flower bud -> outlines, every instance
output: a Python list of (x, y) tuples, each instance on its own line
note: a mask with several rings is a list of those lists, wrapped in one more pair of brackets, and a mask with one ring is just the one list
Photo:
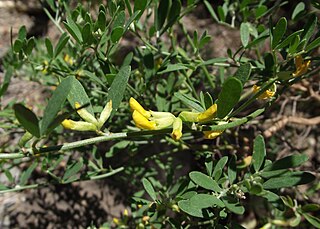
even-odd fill
[(80, 103), (76, 102), (75, 103), (75, 107), (77, 110), (77, 112), (82, 119), (89, 123), (91, 123), (97, 126), (98, 126), (98, 122), (95, 117), (84, 108), (78, 109), (81, 107)]
[(75, 121), (68, 119), (66, 119), (61, 123), (64, 128), (67, 129), (75, 130), (80, 131), (95, 131), (97, 130), (97, 126), (91, 123), (80, 121)]
[(100, 116), (98, 120), (98, 129), (100, 129), (106, 121), (109, 118), (112, 111), (112, 101), (110, 100), (105, 106), (100, 115)]

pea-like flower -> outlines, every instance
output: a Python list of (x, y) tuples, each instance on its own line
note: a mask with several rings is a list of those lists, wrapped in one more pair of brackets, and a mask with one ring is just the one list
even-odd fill
[(308, 70), (309, 65), (311, 64), (311, 60), (305, 61), (303, 59), (301, 55), (299, 55), (295, 57), (295, 64), (296, 70), (292, 75), (295, 77), (301, 76), (301, 75), (305, 74)]
[(69, 119), (65, 119), (61, 124), (64, 128), (73, 130), (82, 131), (95, 131), (100, 134), (100, 130), (106, 121), (109, 117), (112, 111), (112, 101), (110, 100), (105, 106), (102, 111), (98, 119), (97, 119), (89, 112), (84, 108), (81, 108), (81, 104), (77, 102), (75, 102), (75, 107), (77, 110), (78, 115), (85, 121), (76, 121)]
[[(259, 95), (258, 99), (263, 100), (269, 99), (275, 95), (276, 90), (276, 86), (274, 83), (270, 88), (266, 90), (260, 95)], [(252, 89), (254, 93), (258, 93), (260, 91), (261, 87), (256, 85), (254, 85)]]
[(203, 131), (204, 137), (206, 139), (214, 139), (221, 135), (223, 132), (223, 130), (219, 131)]
[(149, 111), (145, 110), (132, 96), (129, 101), (129, 104), (132, 111), (133, 111), (132, 116), (134, 122), (137, 127), (141, 129), (150, 130), (158, 130), (173, 127), (173, 130), (172, 135), (173, 139), (178, 140), (181, 138), (182, 134), (182, 121), (180, 118), (176, 118), (172, 113), (168, 112), (161, 112), (153, 111), (149, 110)]

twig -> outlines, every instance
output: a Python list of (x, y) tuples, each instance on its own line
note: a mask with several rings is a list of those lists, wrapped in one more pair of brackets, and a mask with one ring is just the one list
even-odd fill
[(286, 125), (289, 123), (304, 125), (316, 125), (320, 124), (320, 116), (319, 116), (312, 118), (307, 118), (291, 116), (285, 116), (280, 120), (278, 121), (272, 126), (263, 132), (264, 137), (268, 138), (275, 134), (275, 133), (281, 129)]

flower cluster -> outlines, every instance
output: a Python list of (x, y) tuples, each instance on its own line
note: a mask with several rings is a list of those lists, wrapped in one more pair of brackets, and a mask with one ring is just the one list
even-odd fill
[(85, 121), (75, 121), (70, 119), (66, 119), (61, 123), (64, 128), (73, 130), (82, 131), (94, 131), (99, 132), (103, 125), (109, 117), (112, 111), (112, 101), (110, 100), (105, 106), (100, 115), (98, 119), (97, 119), (90, 113), (84, 108), (81, 108), (81, 104), (77, 102), (75, 103), (75, 107), (77, 110), (78, 115)]
[(308, 71), (308, 68), (311, 63), (311, 60), (305, 61), (303, 59), (301, 55), (299, 55), (295, 57), (295, 63), (296, 71), (292, 74), (294, 77), (298, 77), (304, 74)]
[[(171, 135), (174, 140), (179, 140), (182, 136), (183, 121), (188, 122), (204, 122), (213, 120), (215, 118), (217, 111), (217, 106), (215, 103), (204, 112), (192, 112), (184, 111), (180, 113), (178, 117), (169, 112), (160, 112), (148, 110), (145, 110), (135, 99), (131, 97), (129, 101), (129, 104), (132, 111), (132, 117), (135, 124), (138, 128), (148, 130), (158, 130), (166, 128), (173, 128)], [(205, 138), (209, 139), (213, 139), (220, 135), (224, 131), (204, 131)]]
[(138, 128), (148, 130), (158, 130), (172, 127), (173, 128), (172, 135), (173, 139), (178, 140), (181, 138), (182, 134), (182, 121), (179, 117), (175, 117), (172, 113), (168, 112), (158, 112), (149, 110), (149, 111), (145, 110), (132, 96), (129, 101), (129, 104), (132, 111), (132, 117), (135, 124)]
[[(266, 90), (260, 95), (259, 95), (258, 99), (263, 100), (269, 99), (275, 95), (276, 89), (276, 84), (273, 84), (270, 88)], [(256, 85), (254, 85), (252, 89), (254, 93), (258, 93), (260, 91), (261, 87)]]

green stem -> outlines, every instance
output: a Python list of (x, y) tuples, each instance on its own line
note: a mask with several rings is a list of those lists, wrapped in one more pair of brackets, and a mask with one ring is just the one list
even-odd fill
[[(38, 153), (33, 155), (29, 153), (0, 153), (0, 159), (14, 159), (25, 158), (35, 156), (40, 156), (47, 153), (55, 151), (65, 151), (77, 148), (84, 146), (102, 142), (117, 139), (130, 138), (134, 138), (143, 136), (150, 135), (166, 134), (171, 133), (172, 129), (164, 129), (160, 130), (140, 131), (125, 133), (111, 133), (107, 135), (92, 138), (64, 144), (62, 145), (53, 146), (45, 147), (41, 147), (37, 149)], [(253, 119), (259, 115), (264, 112), (264, 109), (259, 109), (254, 112), (246, 117), (239, 119), (234, 119), (234, 121), (224, 124), (219, 125), (205, 126), (199, 125), (197, 131), (212, 130), (212, 131), (223, 130), (241, 125)], [(193, 132), (195, 131), (190, 129), (184, 132)]]
[[(5, 190), (1, 190), (0, 193), (0, 194), (10, 192), (15, 192), (24, 190), (48, 186), (50, 184), (56, 184), (56, 182), (54, 183), (44, 183), (34, 184), (22, 186), (17, 186), (13, 188)], [(121, 172), (126, 168), (123, 167), (119, 167), (119, 168), (112, 170), (111, 171), (107, 173), (89, 177), (84, 179), (78, 178), (79, 179), (72, 181), (74, 182), (92, 180), (96, 180), (109, 177)], [(64, 184), (63, 182), (61, 183), (57, 182), (60, 184)], [(66, 182), (65, 184), (67, 184)]]
[(268, 89), (269, 89), (271, 85), (275, 82), (276, 82), (277, 78), (272, 78), (274, 79), (270, 79), (260, 90), (260, 91), (255, 94), (248, 100), (244, 103), (238, 108), (229, 115), (229, 117), (232, 117), (236, 115), (248, 106), (254, 101), (262, 94)]

